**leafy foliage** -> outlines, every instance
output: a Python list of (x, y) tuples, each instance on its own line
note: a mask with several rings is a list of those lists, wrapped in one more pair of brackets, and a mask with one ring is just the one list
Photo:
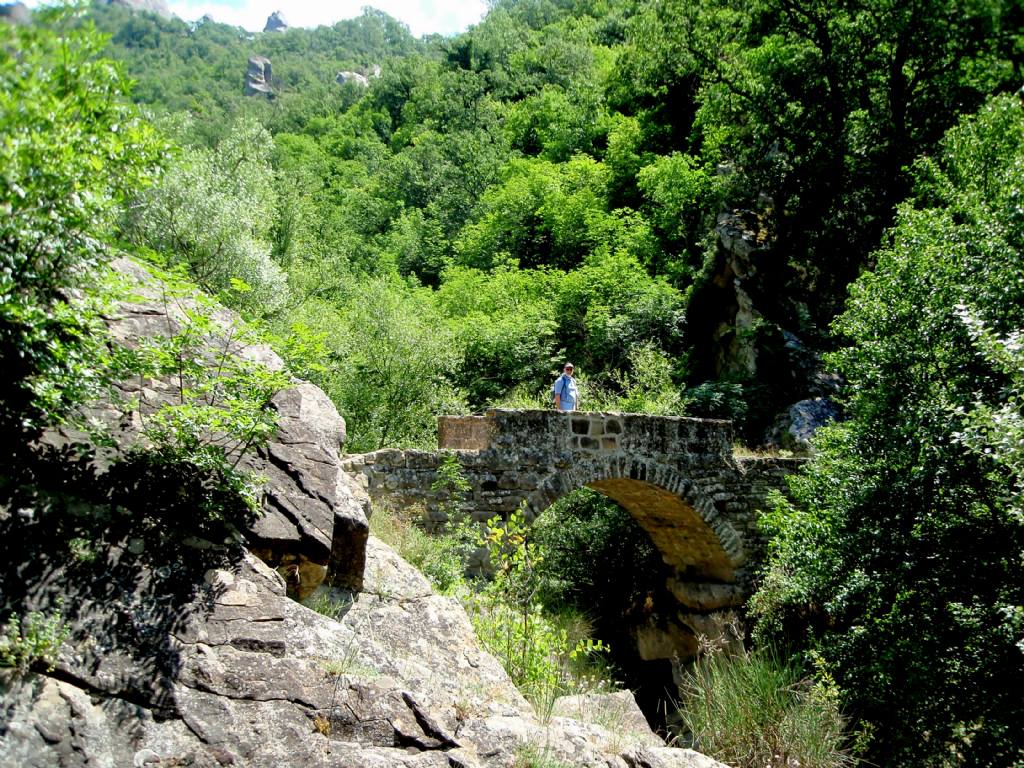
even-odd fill
[(0, 637), (0, 665), (12, 667), (23, 673), (34, 665), (49, 672), (53, 669), (61, 646), (67, 638), (70, 632), (58, 610), (49, 614), (36, 611), (31, 611), (19, 619), (17, 615), (11, 614)]
[[(7, 367), (0, 395), (0, 431), (9, 449), (26, 442), (20, 431), (33, 435), (47, 422), (61, 417), (85, 396), (97, 377), (90, 363), (90, 315), (74, 304), (73, 289), (88, 282), (105, 256), (103, 242), (121, 202), (132, 189), (149, 181), (163, 148), (152, 131), (124, 101), (127, 83), (115, 63), (96, 57), (103, 40), (88, 27), (59, 36), (41, 27), (4, 24), (0, 29), (0, 162), (5, 183), (0, 186), (0, 357)], [(64, 18), (64, 11), (45, 11), (40, 18), (55, 24)]]
[(486, 542), (494, 575), (481, 592), (468, 596), (466, 606), (479, 638), (486, 648), (497, 657), (521, 692), (545, 716), (549, 715), (555, 699), (562, 695), (604, 689), (608, 684), (603, 672), (595, 674), (588, 661), (609, 649), (603, 642), (589, 637), (570, 637), (569, 629), (546, 614), (537, 600), (539, 585), (537, 568), (542, 559), (538, 545), (527, 537), (527, 525), (521, 511), (516, 511), (506, 521), (498, 517), (488, 521)]
[[(1024, 326), (1021, 252), (1024, 234), (1014, 201), (1022, 187), (1024, 114), (1013, 100), (999, 97), (948, 133), (941, 156), (920, 162), (917, 204), (902, 207), (889, 244), (876, 254), (877, 267), (853, 285), (849, 307), (836, 326), (851, 343), (834, 357), (849, 382), (849, 421), (827, 431), (817, 443), (818, 456), (792, 484), (792, 501), (779, 500), (764, 522), (773, 537), (770, 568), (755, 604), (762, 636), (785, 637), (818, 648), (833, 670), (854, 715), (874, 725), (873, 762), (893, 765), (962, 763), (1003, 766), (1021, 760), (1019, 697), (1003, 693), (1021, 684), (1021, 612), (1024, 590), (1019, 564), (1024, 553), (1024, 528), (1014, 503), (1017, 477), (1003, 468), (1013, 459), (991, 427), (995, 418), (1015, 420), (1013, 368), (1005, 365), (1012, 348), (997, 341)], [(806, 638), (798, 627), (808, 622), (812, 630)]]
[(273, 225), (277, 206), (274, 173), (269, 161), (271, 137), (258, 123), (241, 119), (230, 126), (228, 134), (213, 149), (189, 148), (172, 161), (160, 181), (132, 201), (127, 229), (134, 242), (165, 255), (168, 266), (185, 264), (191, 277), (210, 293), (220, 294), (227, 304), (257, 314), (271, 314), (285, 305), (289, 294), (284, 270), (271, 257), (270, 231)]

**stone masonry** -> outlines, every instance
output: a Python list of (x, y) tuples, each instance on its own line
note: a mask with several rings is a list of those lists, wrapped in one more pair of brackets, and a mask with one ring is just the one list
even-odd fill
[(343, 466), (363, 483), (371, 498), (400, 506), (420, 504), (434, 525), (444, 521), (439, 494), (431, 490), (439, 466), (449, 454), (456, 456), (471, 487), (461, 506), (479, 521), (524, 507), (529, 518), (538, 515), (560, 497), (583, 486), (598, 490), (624, 507), (646, 531), (666, 564), (668, 590), (679, 603), (670, 625), (639, 633), (640, 655), (650, 659), (693, 655), (699, 635), (711, 632), (711, 615), (743, 604), (764, 551), (756, 526), (756, 514), (770, 489), (783, 487), (783, 479), (800, 465), (799, 459), (733, 457), (731, 422), (631, 414), (496, 409), (479, 416), (439, 417), (439, 452), (387, 449), (346, 458)]

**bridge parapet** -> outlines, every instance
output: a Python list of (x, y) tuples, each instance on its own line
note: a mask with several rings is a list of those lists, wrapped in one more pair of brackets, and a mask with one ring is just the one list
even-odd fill
[(605, 454), (619, 452), (664, 457), (668, 460), (699, 456), (725, 461), (731, 455), (733, 434), (730, 421), (610, 412), (576, 412), (566, 413), (549, 410), (492, 409), (482, 416), (439, 416), (439, 448), (458, 450), (518, 450), (526, 446), (543, 446), (548, 453), (577, 452), (587, 454)]

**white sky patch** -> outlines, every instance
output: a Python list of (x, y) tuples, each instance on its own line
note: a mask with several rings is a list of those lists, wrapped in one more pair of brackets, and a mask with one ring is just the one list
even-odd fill
[(268, 16), (275, 11), (280, 11), (290, 26), (309, 27), (332, 24), (361, 15), (363, 6), (370, 5), (407, 24), (414, 36), (436, 33), (451, 35), (464, 31), (467, 27), (480, 21), (486, 10), (485, 0), (355, 0), (167, 0), (171, 10), (182, 19), (192, 22), (208, 14), (217, 22), (240, 26), (251, 31), (262, 31)]
[[(281, 12), (289, 26), (302, 27), (330, 26), (340, 20), (353, 18), (362, 14), (363, 6), (374, 7), (407, 24), (414, 37), (437, 33), (448, 36), (463, 32), (471, 25), (478, 23), (486, 12), (486, 0), (165, 0), (172, 12), (184, 21), (195, 21), (208, 14), (217, 22), (238, 26), (250, 31), (262, 31), (269, 15), (275, 11)], [(59, 0), (22, 0), (30, 8), (53, 4)]]

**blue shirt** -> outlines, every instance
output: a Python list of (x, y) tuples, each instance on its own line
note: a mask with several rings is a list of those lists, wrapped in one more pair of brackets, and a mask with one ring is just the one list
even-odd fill
[(578, 391), (575, 379), (567, 374), (563, 373), (556, 381), (553, 386), (553, 394), (560, 396), (560, 405), (559, 410), (566, 411), (570, 411), (576, 408), (578, 397)]

